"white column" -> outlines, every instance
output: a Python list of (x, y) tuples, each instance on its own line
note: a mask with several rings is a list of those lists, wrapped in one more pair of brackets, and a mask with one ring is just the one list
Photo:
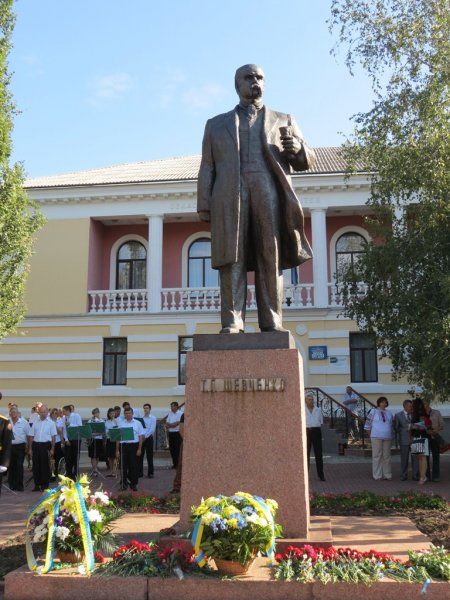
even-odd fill
[(148, 244), (147, 267), (147, 310), (152, 313), (161, 311), (162, 270), (163, 233), (163, 215), (157, 215), (148, 215)]
[(324, 307), (328, 306), (328, 271), (327, 248), (326, 221), (326, 208), (314, 208), (310, 209), (311, 215), (313, 261), (314, 300), (314, 307)]

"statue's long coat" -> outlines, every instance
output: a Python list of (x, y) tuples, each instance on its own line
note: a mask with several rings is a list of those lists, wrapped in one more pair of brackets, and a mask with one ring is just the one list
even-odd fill
[[(203, 142), (201, 164), (198, 177), (197, 198), (197, 211), (211, 211), (212, 267), (217, 268), (237, 262), (240, 207), (240, 187), (239, 120), (236, 106), (234, 110), (217, 116), (207, 121)], [(312, 251), (304, 231), (304, 217), (300, 203), (293, 189), (290, 175), (292, 170), (299, 171), (310, 169), (315, 160), (315, 152), (303, 143), (303, 149), (297, 156), (285, 154), (281, 143), (279, 127), (288, 125), (289, 116), (264, 107), (264, 122), (262, 139), (267, 162), (279, 189), (281, 254), (280, 265), (282, 269), (296, 267), (312, 257)], [(249, 258), (247, 266), (248, 271), (254, 269), (252, 257), (257, 249), (254, 244), (263, 244), (264, 240), (246, 240)], [(294, 120), (292, 119), (293, 135), (302, 141), (302, 136)]]

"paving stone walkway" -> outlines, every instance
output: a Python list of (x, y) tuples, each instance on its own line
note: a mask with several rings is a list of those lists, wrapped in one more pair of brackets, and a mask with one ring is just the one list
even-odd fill
[[(371, 459), (360, 459), (353, 457), (325, 457), (325, 473), (326, 481), (322, 482), (316, 477), (314, 461), (311, 462), (310, 481), (311, 492), (345, 493), (365, 490), (381, 494), (393, 494), (397, 492), (412, 490), (439, 494), (445, 497), (450, 501), (450, 454), (441, 456), (441, 482), (419, 485), (413, 481), (400, 481), (400, 470), (399, 457), (393, 457), (393, 479), (389, 481), (373, 481), (371, 474)], [(39, 493), (31, 491), (33, 484), (31, 480), (24, 492), (13, 494), (4, 488), (0, 497), (0, 543), (23, 532), (24, 523), (28, 510), (39, 498)], [(153, 479), (144, 478), (139, 480), (138, 490), (158, 496), (166, 495), (171, 490), (175, 471), (167, 467), (167, 461), (159, 458), (156, 464), (155, 476)], [(97, 478), (99, 485), (110, 491), (117, 491), (117, 484), (115, 479), (107, 478)], [(25, 471), (25, 481), (30, 480), (31, 472)], [(82, 461), (82, 470), (89, 472), (87, 465), (83, 467), (86, 461)]]

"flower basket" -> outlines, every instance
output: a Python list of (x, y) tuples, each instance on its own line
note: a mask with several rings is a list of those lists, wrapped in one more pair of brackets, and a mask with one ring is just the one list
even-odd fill
[(84, 552), (78, 552), (78, 553), (59, 550), (56, 553), (57, 558), (62, 562), (60, 563), (65, 563), (76, 564), (83, 561), (84, 557)]
[(218, 570), (222, 574), (232, 576), (236, 576), (245, 575), (249, 570), (253, 564), (256, 558), (246, 561), (244, 565), (237, 561), (227, 560), (216, 558), (214, 560)]
[[(89, 573), (95, 568), (94, 546), (105, 549), (110, 548), (115, 540), (110, 523), (117, 514), (117, 510), (107, 494), (99, 490), (91, 494), (89, 479), (84, 474), (76, 482), (60, 474), (58, 487), (46, 491), (38, 503), (31, 510), (26, 521), (26, 546), (27, 562), (30, 570), (45, 574), (53, 569), (53, 559), (56, 555), (61, 562), (74, 564), (84, 562), (80, 570)], [(33, 553), (32, 544), (46, 542), (46, 548), (43, 566), (38, 563)]]
[(265, 554), (272, 558), (275, 544), (275, 538), (281, 534), (281, 527), (274, 522), (274, 518), (278, 505), (274, 500), (266, 499), (243, 492), (238, 492), (231, 496), (220, 495), (203, 500), (199, 506), (192, 507), (191, 514), (192, 518), (195, 523), (191, 539), (191, 543), (195, 551), (195, 559), (200, 568), (207, 563), (207, 558), (214, 559), (218, 569), (221, 573), (229, 575), (243, 575), (248, 571), (258, 552)]

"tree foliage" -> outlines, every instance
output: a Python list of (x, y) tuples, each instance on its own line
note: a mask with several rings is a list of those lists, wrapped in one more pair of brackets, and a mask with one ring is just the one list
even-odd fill
[[(347, 272), (344, 278), (345, 315), (356, 320), (361, 329), (375, 333), (382, 355), (391, 357), (395, 378), (406, 376), (409, 381), (422, 387), (426, 395), (445, 402), (450, 396), (449, 308), (450, 304), (450, 235), (449, 186), (450, 180), (449, 105), (450, 7), (448, 0), (332, 0), (330, 30), (339, 34), (336, 48), (345, 47), (345, 61), (351, 72), (359, 64), (371, 78), (375, 99), (369, 111), (354, 115), (355, 129), (343, 150), (348, 162), (349, 173), (361, 168), (367, 171), (371, 179), (370, 216), (367, 221), (372, 237), (357, 273)], [(356, 297), (355, 287), (358, 280), (365, 280), (368, 289), (366, 297)]]
[(36, 206), (27, 196), (23, 187), (24, 175), (22, 165), (18, 163), (10, 165), (12, 145), (11, 136), (15, 106), (9, 89), (10, 79), (7, 60), (11, 45), (11, 39), (15, 18), (12, 8), (13, 0), (0, 0), (0, 339), (12, 332), (24, 314), (25, 308), (23, 301), (24, 289), (32, 247), (32, 235), (41, 226), (43, 219)]

